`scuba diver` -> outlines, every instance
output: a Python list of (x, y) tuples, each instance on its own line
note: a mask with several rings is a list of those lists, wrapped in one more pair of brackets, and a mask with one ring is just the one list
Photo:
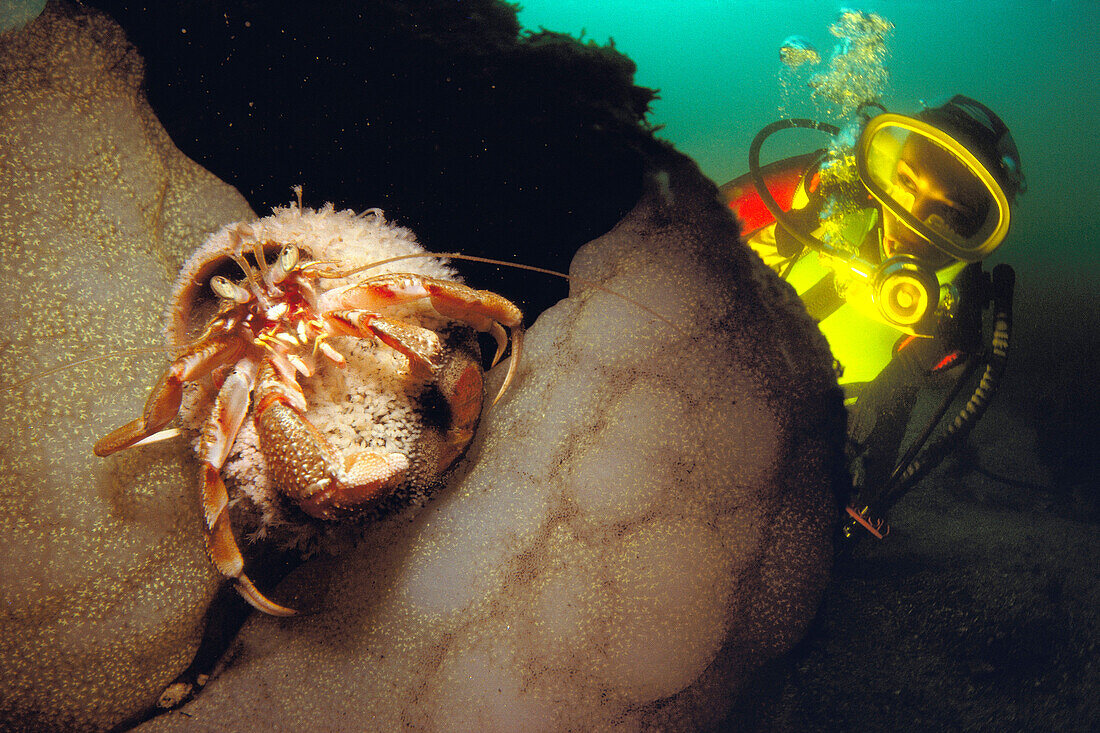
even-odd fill
[[(885, 514), (900, 497), (960, 443), (984, 411), (1004, 368), (1011, 325), (1012, 269), (1002, 264), (987, 274), (980, 263), (1000, 246), (1008, 233), (1014, 197), (1026, 189), (1018, 152), (1009, 130), (997, 115), (975, 100), (958, 94), (945, 103), (910, 116), (889, 113), (879, 104), (863, 105), (849, 134), (813, 120), (781, 120), (763, 129), (750, 146), (749, 173), (721, 187), (721, 194), (742, 223), (742, 238), (798, 293), (830, 345), (849, 412), (847, 453), (854, 486), (841, 530), (848, 546), (867, 533), (880, 538), (886, 533)], [(819, 129), (835, 137), (829, 148), (759, 166), (760, 148), (771, 134), (793, 128)], [(948, 385), (947, 394), (925, 427), (901, 457), (901, 445), (921, 389)], [(964, 408), (934, 442), (928, 440), (978, 367), (986, 367)], [(993, 303), (992, 338), (983, 339), (983, 311)]]

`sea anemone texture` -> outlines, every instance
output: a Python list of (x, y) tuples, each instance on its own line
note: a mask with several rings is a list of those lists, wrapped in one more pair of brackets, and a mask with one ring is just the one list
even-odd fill
[(190, 704), (144, 725), (142, 730), (351, 729), (488, 730), (695, 730), (719, 727), (738, 687), (753, 668), (799, 639), (814, 612), (829, 573), (843, 414), (825, 343), (789, 291), (737, 242), (736, 225), (692, 163), (664, 148), (652, 151), (648, 193), (617, 227), (576, 254), (572, 295), (542, 315), (531, 329), (514, 390), (483, 414), (481, 429), (453, 480), (422, 512), (381, 521), (352, 554), (305, 563), (273, 593), (278, 600), (313, 612), (293, 619), (255, 618), (247, 624), (219, 672)]
[(52, 5), (25, 28), (0, 35), (0, 236), (3, 245), (0, 273), (7, 294), (0, 302), (0, 477), (0, 730), (72, 730), (109, 729), (147, 709), (195, 654), (203, 629), (204, 614), (219, 582), (204, 553), (195, 464), (180, 440), (102, 460), (92, 456), (92, 444), (110, 429), (139, 415), (146, 392), (166, 360), (164, 352), (72, 365), (87, 357), (160, 344), (165, 296), (186, 255), (220, 224), (253, 216), (235, 191), (183, 156), (170, 141), (140, 94), (143, 64), (115, 24), (102, 16)]

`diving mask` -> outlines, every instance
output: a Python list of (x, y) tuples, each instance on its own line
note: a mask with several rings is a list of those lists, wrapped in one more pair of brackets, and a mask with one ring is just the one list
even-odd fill
[[(884, 218), (900, 228), (899, 240), (918, 238), (948, 257), (968, 262), (983, 260), (1001, 244), (1007, 235), (1010, 219), (1009, 199), (993, 174), (961, 141), (922, 120), (891, 113), (883, 113), (872, 118), (866, 123), (856, 147), (855, 156), (858, 174), (866, 188), (883, 207)], [(895, 254), (888, 245), (884, 255)]]

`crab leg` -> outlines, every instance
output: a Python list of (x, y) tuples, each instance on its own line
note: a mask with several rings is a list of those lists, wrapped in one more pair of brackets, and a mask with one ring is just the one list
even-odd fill
[(322, 312), (329, 313), (351, 310), (364, 310), (376, 312), (395, 304), (428, 298), (432, 306), (440, 315), (467, 324), (478, 331), (490, 333), (497, 343), (497, 351), (493, 360), (494, 365), (499, 361), (506, 347), (508, 339), (505, 328), (510, 331), (512, 344), (512, 357), (507, 374), (499, 392), (494, 399), (494, 404), (511, 383), (518, 365), (522, 344), (522, 313), (512, 302), (490, 291), (477, 290), (456, 282), (407, 274), (387, 274), (369, 278), (325, 293), (320, 304)]
[(220, 389), (209, 418), (203, 425), (200, 452), (203, 464), (201, 493), (204, 512), (204, 537), (208, 553), (213, 563), (223, 575), (236, 581), (238, 590), (248, 603), (259, 610), (272, 615), (283, 616), (295, 615), (295, 611), (273, 602), (264, 596), (243, 572), (244, 560), (231, 527), (228, 509), (228, 494), (220, 474), (240, 427), (248, 413), (249, 399), (256, 377), (258, 362), (249, 358), (240, 361)]
[(512, 354), (505, 378), (492, 404), (497, 402), (512, 382), (521, 356), (523, 331), (522, 313), (512, 302), (490, 291), (475, 290), (459, 283), (425, 278), (424, 283), (434, 309), (442, 315), (466, 323), (481, 332), (490, 332), (497, 344), (497, 350), (492, 362), (494, 366), (501, 360), (508, 340), (502, 326), (507, 328), (511, 336)]
[(407, 457), (399, 453), (356, 452), (341, 460), (320, 431), (304, 417), (305, 405), (300, 388), (293, 379), (279, 372), (268, 359), (261, 365), (257, 381), (255, 419), (260, 445), (273, 483), (311, 516), (334, 520), (349, 510), (377, 500), (389, 494), (404, 481), (409, 464)]
[(409, 361), (410, 370), (416, 377), (429, 378), (439, 366), (442, 352), (442, 344), (438, 334), (431, 330), (397, 320), (384, 318), (370, 311), (356, 310), (346, 310), (327, 313), (327, 320), (340, 334), (357, 336), (361, 338), (373, 336), (405, 356)]
[[(438, 431), (426, 430), (422, 433), (421, 443), (425, 445), (424, 453), (434, 455), (436, 459), (436, 472), (442, 473), (464, 452), (472, 439), (480, 415), (484, 397), (483, 374), (476, 352), (466, 352), (460, 349), (449, 353), (437, 371), (436, 387), (449, 406), (450, 418), (449, 426)], [(436, 444), (433, 451), (427, 450), (426, 445), (434, 437)]]
[(116, 429), (99, 440), (92, 449), (96, 456), (104, 457), (129, 447), (159, 431), (178, 414), (182, 398), (183, 384), (202, 377), (218, 367), (231, 362), (241, 354), (246, 345), (239, 338), (231, 335), (217, 335), (201, 340), (169, 364), (152, 389), (145, 403), (142, 416)]

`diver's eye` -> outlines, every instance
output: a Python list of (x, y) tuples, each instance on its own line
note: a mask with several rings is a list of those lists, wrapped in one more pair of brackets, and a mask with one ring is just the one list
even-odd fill
[(917, 193), (918, 187), (914, 178), (905, 170), (898, 170), (897, 183), (911, 193)]

